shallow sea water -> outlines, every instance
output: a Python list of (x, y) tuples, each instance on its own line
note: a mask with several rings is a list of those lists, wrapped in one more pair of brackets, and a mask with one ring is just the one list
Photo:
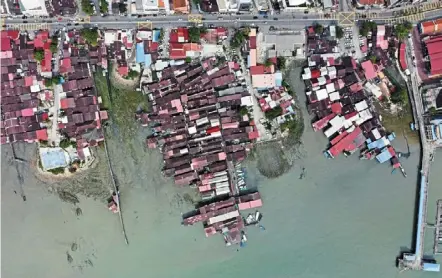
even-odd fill
[[(248, 229), (248, 242), (246, 248), (224, 247), (221, 235), (205, 239), (201, 225), (186, 227), (180, 226), (181, 214), (192, 207), (180, 198), (184, 191), (175, 189), (170, 181), (160, 175), (161, 159), (157, 151), (142, 151), (135, 162), (117, 165), (115, 171), (122, 186), (123, 211), (130, 244), (126, 247), (121, 232), (118, 217), (109, 212), (103, 203), (89, 199), (81, 198), (82, 216), (76, 217), (72, 205), (64, 203), (44, 189), (45, 185), (36, 180), (29, 165), (19, 166), (27, 197), (26, 203), (13, 192), (18, 186), (17, 171), (13, 163), (7, 163), (8, 149), (2, 145), (2, 277), (12, 278), (31, 277), (69, 278), (80, 277), (128, 277), (185, 278), (220, 277), (290, 278), (294, 277), (317, 278), (327, 277), (346, 278), (399, 277), (394, 261), (401, 248), (411, 248), (419, 150), (419, 146), (411, 146), (412, 156), (401, 161), (409, 175), (405, 178), (398, 172), (391, 175), (391, 167), (371, 161), (359, 161), (356, 156), (327, 161), (322, 154), (327, 142), (322, 134), (314, 133), (306, 120), (306, 130), (303, 138), (305, 156), (287, 174), (272, 180), (264, 178), (251, 166), (248, 170), (249, 180), (257, 185), (262, 195), (264, 204), (262, 209), (265, 232), (253, 227)], [(429, 221), (434, 219), (436, 199), (442, 198), (442, 170), (442, 152), (437, 152), (430, 180)], [(118, 141), (109, 143), (112, 156), (122, 158), (129, 155)], [(433, 274), (414, 272), (403, 272), (400, 277), (437, 277)], [(426, 238), (426, 250), (431, 253), (433, 233), (430, 229)], [(399, 150), (407, 148), (399, 137), (394, 146)], [(306, 177), (300, 181), (301, 167), (306, 167)], [(69, 251), (73, 241), (78, 244), (78, 251)], [(67, 262), (66, 251), (74, 258), (71, 264)], [(133, 138), (137, 142), (143, 145), (142, 138)]]

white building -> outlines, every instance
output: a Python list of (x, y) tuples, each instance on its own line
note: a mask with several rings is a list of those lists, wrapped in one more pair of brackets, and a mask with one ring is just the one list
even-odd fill
[(49, 14), (48, 13), (45, 6), (45, 0), (20, 0), (21, 10), (22, 8), (22, 13), (27, 16), (46, 16)]
[(249, 10), (252, 5), (252, 1), (250, 0), (217, 0), (218, 9), (220, 13), (234, 12), (238, 12), (240, 10)]
[(169, 13), (170, 11), (169, 1), (165, 0), (135, 0), (130, 6), (131, 8), (130, 13), (134, 15), (157, 14), (155, 13), (165, 12)]

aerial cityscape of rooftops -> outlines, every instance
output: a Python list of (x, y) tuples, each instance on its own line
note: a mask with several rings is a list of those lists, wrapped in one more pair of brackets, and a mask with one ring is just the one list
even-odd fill
[[(55, 176), (68, 179), (98, 164), (96, 150), (106, 148), (106, 126), (117, 119), (110, 104), (113, 100), (109, 91), (96, 85), (100, 78), (133, 87), (147, 104), (133, 111), (131, 120), (150, 132), (145, 139), (146, 147), (160, 150), (164, 160), (163, 175), (174, 180), (177, 186), (191, 186), (200, 196), (195, 211), (183, 214), (181, 225), (186, 226), (201, 222), (206, 236), (221, 234), (226, 245), (246, 246), (247, 230), (255, 226), (264, 232), (259, 209), (264, 203), (255, 185), (246, 183), (247, 169), (243, 164), (247, 157), (264, 143), (298, 142), (304, 128), (312, 129), (330, 141), (321, 151), (326, 159), (358, 155), (362, 163), (391, 163), (392, 174), (399, 170), (404, 179), (413, 169), (405, 169), (400, 162), (410, 154), (396, 151), (393, 144), (396, 137), (401, 136), (421, 143), (422, 151), (414, 252), (404, 254), (397, 262), (401, 270), (440, 271), (440, 265), (434, 260), (424, 259), (423, 246), (428, 193), (428, 176), (435, 149), (442, 146), (442, 1), (364, 0), (343, 1), (331, 0), (252, 0), (157, 0), (120, 1), (116, 0), (2, 0), (1, 63), (1, 145), (25, 142), (38, 144), (38, 171), (40, 175)], [(110, 188), (108, 209), (119, 215), (124, 233), (120, 194), (125, 192), (114, 181)], [(302, 65), (301, 79), (306, 91), (298, 91), (290, 85), (286, 71), (292, 65)], [(442, 242), (442, 219), (435, 224), (434, 251)], [(303, 127), (303, 116), (311, 119), (311, 126)], [(299, 94), (305, 94), (308, 103), (298, 102)], [(307, 106), (308, 116), (299, 112), (300, 106)]]

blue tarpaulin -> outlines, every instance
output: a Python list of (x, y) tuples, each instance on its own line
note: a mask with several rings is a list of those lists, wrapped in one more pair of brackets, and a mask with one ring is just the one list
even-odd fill
[(275, 80), (275, 84), (277, 87), (281, 87), (282, 85), (282, 74), (281, 72), (277, 72), (274, 74)]
[(376, 160), (377, 159), (379, 163), (383, 163), (387, 161), (392, 158), (392, 156), (386, 147), (381, 153), (376, 156)]
[(144, 62), (144, 66), (146, 67), (150, 67), (152, 63), (152, 61), (151, 54), (149, 53), (147, 54), (145, 54), (144, 59), (145, 57)]
[(435, 272), (440, 272), (440, 266), (439, 264), (431, 263), (423, 263), (423, 269), (424, 271)]
[(159, 30), (153, 30), (152, 41), (155, 42), (159, 42), (160, 38), (161, 31)]
[(136, 49), (136, 62), (139, 63), (143, 63), (145, 61), (144, 52), (144, 43), (142, 42), (138, 43), (137, 42)]

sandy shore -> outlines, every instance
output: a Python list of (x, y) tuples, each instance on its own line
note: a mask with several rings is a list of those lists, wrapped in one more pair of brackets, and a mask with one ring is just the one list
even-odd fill
[[(37, 179), (30, 164), (17, 164), (11, 160), (10, 146), (2, 146), (2, 249), (3, 277), (11, 278), (34, 277), (62, 278), (146, 277), (171, 278), (228, 277), (287, 278), (298, 277), (315, 278), (330, 277), (347, 278), (398, 277), (393, 261), (402, 247), (409, 248), (411, 242), (419, 149), (413, 145), (411, 157), (402, 163), (410, 176), (405, 180), (399, 173), (392, 174), (389, 165), (380, 165), (373, 161), (360, 161), (355, 157), (327, 160), (321, 155), (327, 140), (320, 134), (313, 133), (306, 118), (306, 128), (303, 138), (303, 155), (285, 175), (269, 180), (261, 176), (251, 161), (247, 178), (260, 189), (263, 197), (263, 221), (266, 231), (250, 228), (248, 246), (239, 250), (224, 247), (221, 236), (205, 238), (201, 225), (190, 227), (180, 227), (181, 213), (190, 210), (193, 191), (189, 189), (179, 189), (161, 175), (161, 156), (156, 150), (147, 150), (144, 146), (145, 130), (129, 138), (120, 136), (117, 128), (112, 128), (108, 142), (116, 175), (121, 187), (124, 217), (130, 245), (125, 245), (121, 232), (118, 217), (108, 211), (104, 202), (110, 186), (106, 165), (102, 163), (95, 168), (71, 180), (45, 183)], [(57, 188), (65, 188), (79, 195), (83, 215), (77, 216), (73, 205), (61, 201), (53, 191)], [(17, 155), (25, 157), (34, 155), (33, 145), (17, 146)], [(430, 204), (442, 195), (442, 188), (430, 185)], [(442, 179), (442, 171), (433, 171), (430, 181), (436, 183)], [(442, 168), (442, 153), (437, 153), (434, 167)], [(395, 145), (399, 150), (407, 148), (399, 137)], [(422, 273), (401, 273), (405, 277), (423, 277)], [(28, 199), (24, 203), (20, 196), (20, 185)], [(300, 181), (301, 166), (306, 168), (306, 177)], [(84, 188), (92, 188), (94, 198), (81, 197), (91, 191)], [(426, 237), (426, 247), (430, 247), (432, 234)], [(78, 245), (76, 252), (71, 250), (72, 242)], [(72, 263), (67, 261), (67, 251), (72, 257)], [(434, 216), (429, 207), (429, 215)]]

